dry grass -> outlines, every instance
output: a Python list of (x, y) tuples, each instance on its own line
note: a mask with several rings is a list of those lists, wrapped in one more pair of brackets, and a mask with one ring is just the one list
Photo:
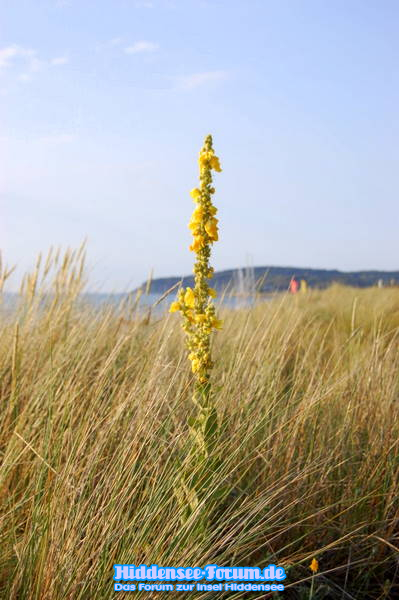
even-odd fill
[[(187, 438), (187, 418), (192, 410), (190, 370), (177, 317), (142, 319), (124, 307), (95, 310), (79, 300), (82, 284), (81, 254), (49, 258), (45, 280), (40, 269), (24, 283), (18, 310), (10, 316), (3, 310), (0, 339), (1, 398), (0, 467), (1, 536), (0, 541), (0, 597), (12, 600), (110, 599), (113, 595), (113, 563), (141, 563), (180, 566), (216, 564), (263, 566), (272, 562), (288, 567), (286, 598), (309, 598), (310, 562), (315, 555), (321, 564), (313, 598), (383, 599), (397, 597), (398, 540), (399, 406), (399, 289), (353, 289), (338, 287), (300, 297), (281, 297), (257, 307), (224, 313), (225, 327), (215, 340), (214, 355), (218, 364), (213, 375), (222, 437), (218, 451), (223, 458), (218, 481), (231, 489), (228, 499), (209, 518), (209, 536), (205, 539), (194, 534), (193, 519), (182, 528), (174, 491), (183, 458), (182, 449)], [(228, 595), (233, 598), (249, 597), (242, 592)], [(157, 598), (179, 596), (157, 593)], [(208, 598), (205, 592), (194, 597)]]

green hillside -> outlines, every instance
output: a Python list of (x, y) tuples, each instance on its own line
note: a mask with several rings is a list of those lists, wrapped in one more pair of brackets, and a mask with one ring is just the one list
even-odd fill
[[(310, 287), (323, 289), (335, 282), (345, 285), (364, 288), (377, 285), (380, 279), (384, 285), (399, 285), (399, 271), (367, 271), (345, 272), (337, 270), (318, 269), (291, 267), (253, 267), (252, 281), (255, 280), (258, 290), (266, 292), (275, 291), (282, 291), (288, 288), (291, 279), (294, 275), (298, 279), (305, 279)], [(215, 272), (212, 285), (219, 290), (237, 288), (239, 279), (239, 269), (231, 269), (223, 271)], [(193, 286), (193, 276), (173, 277), (156, 278), (152, 282), (151, 291), (155, 293), (163, 293), (181, 280), (183, 286)], [(245, 281), (246, 275), (246, 269), (242, 270)]]

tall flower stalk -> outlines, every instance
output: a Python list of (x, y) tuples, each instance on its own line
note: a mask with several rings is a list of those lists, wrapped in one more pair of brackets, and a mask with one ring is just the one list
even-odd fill
[(187, 519), (205, 498), (211, 499), (209, 495), (216, 463), (215, 450), (218, 431), (217, 414), (212, 398), (210, 379), (213, 363), (211, 356), (211, 336), (213, 329), (221, 329), (222, 323), (217, 317), (212, 299), (216, 297), (216, 291), (208, 284), (213, 275), (214, 271), (210, 264), (211, 247), (218, 239), (218, 220), (216, 216), (217, 210), (211, 201), (215, 190), (212, 184), (212, 170), (221, 172), (219, 159), (215, 154), (212, 143), (212, 137), (208, 134), (199, 155), (200, 186), (191, 190), (191, 196), (195, 204), (195, 208), (188, 226), (194, 237), (189, 249), (195, 253), (194, 276), (194, 288), (189, 287), (180, 289), (177, 300), (171, 304), (170, 312), (180, 311), (183, 317), (183, 328), (185, 332), (189, 358), (196, 382), (193, 398), (198, 410), (196, 416), (190, 419), (191, 440), (185, 466), (185, 472), (178, 487), (177, 495), (183, 507), (183, 520)]
[(212, 169), (221, 172), (219, 160), (215, 154), (212, 145), (212, 137), (208, 135), (199, 155), (200, 179), (200, 187), (192, 189), (190, 193), (196, 205), (188, 226), (192, 233), (194, 239), (189, 249), (197, 255), (194, 267), (195, 284), (193, 289), (188, 287), (179, 291), (178, 301), (171, 303), (170, 312), (181, 311), (183, 316), (183, 328), (187, 335), (187, 342), (192, 369), (201, 387), (209, 384), (210, 375), (213, 364), (211, 359), (210, 342), (212, 329), (221, 329), (221, 322), (216, 318), (215, 308), (211, 301), (217, 295), (215, 290), (209, 285), (208, 280), (213, 277), (213, 269), (210, 265), (211, 245), (218, 240), (218, 220), (216, 216), (217, 210), (212, 201), (212, 195), (216, 192), (212, 185)]

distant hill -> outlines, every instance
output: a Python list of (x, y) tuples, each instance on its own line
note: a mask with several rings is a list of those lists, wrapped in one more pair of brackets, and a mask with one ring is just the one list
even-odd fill
[[(257, 289), (264, 292), (277, 291), (285, 291), (288, 287), (291, 279), (294, 275), (298, 280), (305, 279), (310, 287), (325, 288), (335, 282), (350, 286), (361, 287), (368, 287), (377, 285), (378, 281), (382, 279), (383, 285), (399, 284), (399, 271), (367, 271), (345, 272), (337, 270), (317, 269), (293, 267), (282, 267), (264, 266), (251, 269), (233, 269), (215, 272), (212, 282), (212, 286), (220, 291), (228, 287), (229, 289), (239, 287), (240, 281), (257, 281)], [(183, 286), (193, 286), (193, 276), (187, 276), (181, 277), (174, 276), (153, 279), (150, 292), (157, 293), (163, 293), (181, 280)]]

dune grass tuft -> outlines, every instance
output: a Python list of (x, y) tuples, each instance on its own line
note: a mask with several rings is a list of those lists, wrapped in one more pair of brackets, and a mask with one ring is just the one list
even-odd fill
[[(235, 311), (220, 308), (225, 326), (214, 341), (216, 401), (220, 418), (218, 475), (213, 485), (230, 489), (209, 517), (207, 537), (195, 535), (195, 510), (185, 522), (174, 492), (180, 475), (182, 440), (187, 438), (188, 419), (195, 409), (191, 401), (193, 374), (189, 372), (181, 328), (171, 314), (143, 320), (133, 306), (93, 308), (83, 302), (83, 251), (51, 254), (24, 282), (14, 312), (3, 302), (0, 339), (1, 398), (0, 429), (0, 597), (12, 600), (107, 600), (113, 596), (113, 563), (201, 566), (213, 562), (224, 566), (282, 564), (289, 571), (283, 598), (307, 598), (313, 581), (313, 598), (393, 598), (398, 594), (399, 358), (399, 289), (353, 289), (336, 286), (295, 297), (284, 295), (254, 307)], [(314, 558), (319, 562), (317, 574), (308, 568)], [(215, 598), (204, 592), (184, 597)], [(229, 598), (248, 598), (240, 591)], [(206, 498), (198, 511), (206, 510)], [(134, 597), (150, 597), (147, 591)], [(157, 598), (173, 597), (159, 592)]]

